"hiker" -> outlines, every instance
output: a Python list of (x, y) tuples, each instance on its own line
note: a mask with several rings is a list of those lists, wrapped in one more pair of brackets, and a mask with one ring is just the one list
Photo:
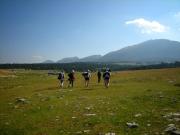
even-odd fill
[(62, 73), (61, 71), (58, 75), (58, 78), (60, 82), (60, 87), (63, 88), (65, 75), (64, 74), (63, 70)]
[(73, 87), (75, 78), (74, 74), (74, 70), (72, 70), (68, 75), (69, 79), (68, 77), (69, 84), (68, 87), (71, 87), (69, 86)]
[(104, 80), (104, 84), (107, 89), (109, 86), (110, 76), (111, 76), (109, 68), (108, 70), (107, 68), (103, 75)]
[(87, 72), (83, 72), (82, 75), (84, 77), (85, 81), (85, 86), (88, 87), (90, 78), (91, 76), (90, 70), (87, 70)]
[(98, 83), (100, 83), (101, 79), (101, 72), (102, 71), (98, 70), (97, 75), (98, 79)]

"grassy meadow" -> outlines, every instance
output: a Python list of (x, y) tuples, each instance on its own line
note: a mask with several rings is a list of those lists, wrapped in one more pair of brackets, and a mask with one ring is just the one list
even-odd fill
[[(110, 87), (105, 89), (102, 79), (100, 84), (97, 83), (96, 73), (92, 73), (92, 77), (88, 88), (84, 88), (84, 81), (80, 73), (75, 74), (76, 78), (74, 88), (67, 88), (67, 81), (65, 81), (65, 86), (63, 89), (59, 87), (57, 76), (53, 75), (48, 76), (47, 71), (23, 70), (0, 70), (0, 135), (87, 135), (154, 135), (169, 134), (163, 131), (167, 128), (167, 124), (175, 124), (177, 128), (180, 128), (180, 121), (163, 117), (171, 113), (180, 113), (180, 68), (174, 68), (170, 69), (143, 70), (133, 71), (112, 72)], [(125, 124), (128, 122), (136, 122), (139, 126), (135, 128), (130, 128)], [(18, 99), (23, 99), (23, 101), (19, 101)]]

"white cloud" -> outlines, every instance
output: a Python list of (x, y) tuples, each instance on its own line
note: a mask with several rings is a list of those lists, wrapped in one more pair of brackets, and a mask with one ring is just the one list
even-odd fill
[(156, 21), (150, 21), (146, 20), (143, 18), (137, 18), (139, 19), (129, 20), (131, 21), (126, 21), (125, 24), (130, 25), (128, 24), (133, 24), (139, 28), (141, 29), (141, 33), (145, 34), (158, 33), (162, 33), (167, 31), (168, 27), (165, 26)]

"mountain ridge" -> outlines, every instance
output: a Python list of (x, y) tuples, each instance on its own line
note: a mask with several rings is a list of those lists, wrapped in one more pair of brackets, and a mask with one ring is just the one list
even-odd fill
[(102, 56), (100, 55), (94, 55), (88, 56), (83, 58), (73, 57), (64, 58), (56, 62), (58, 63), (62, 63), (81, 62), (125, 62), (123, 61), (132, 62), (169, 62), (180, 61), (180, 42), (178, 41), (174, 41), (166, 39), (152, 39), (154, 40), (149, 40), (136, 44), (122, 48), (118, 50), (110, 52)]

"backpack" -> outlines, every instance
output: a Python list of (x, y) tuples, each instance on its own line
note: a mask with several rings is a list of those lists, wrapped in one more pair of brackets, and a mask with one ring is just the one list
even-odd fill
[(110, 74), (111, 73), (107, 72), (104, 74), (104, 78), (108, 78), (106, 79), (110, 78)]
[(61, 74), (61, 79), (64, 79), (64, 73)]
[(62, 79), (62, 73), (59, 73), (58, 78), (59, 80)]
[(82, 75), (84, 76), (88, 76), (88, 72), (83, 72)]
[(71, 72), (71, 73), (68, 74), (69, 79), (74, 80), (75, 79), (74, 75), (75, 74)]

